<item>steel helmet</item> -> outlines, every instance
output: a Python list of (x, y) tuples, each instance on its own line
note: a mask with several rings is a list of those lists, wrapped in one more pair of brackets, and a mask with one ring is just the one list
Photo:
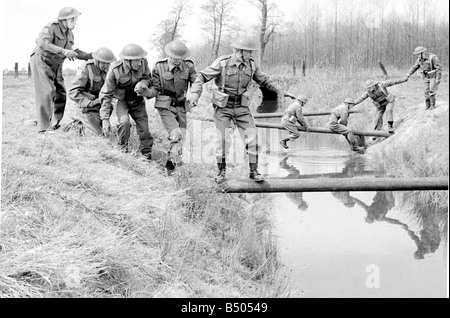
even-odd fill
[(81, 14), (79, 11), (72, 7), (65, 7), (61, 9), (58, 15), (57, 20), (63, 20), (68, 19), (81, 15)]
[(417, 46), (419, 47), (416, 47), (413, 53), (415, 55), (421, 54), (422, 53), (428, 50), (426, 48), (422, 46)]
[(346, 99), (345, 97), (344, 103), (351, 104), (355, 104), (355, 100), (353, 98), (347, 97)]
[(127, 44), (123, 49), (119, 55), (122, 59), (126, 59), (131, 60), (136, 59), (140, 59), (146, 56), (147, 56), (147, 52), (140, 46), (136, 44)]
[(106, 63), (111, 63), (117, 60), (116, 59), (116, 58), (111, 50), (105, 47), (101, 47), (103, 48), (100, 48), (92, 54), (93, 58), (99, 61)]
[(234, 41), (231, 45), (233, 48), (238, 49), (247, 50), (254, 51), (252, 50), (257, 50), (257, 45), (253, 38), (248, 36), (244, 36)]
[(377, 84), (377, 82), (373, 80), (367, 80), (364, 85), (366, 89), (367, 88), (368, 88)]
[(179, 40), (174, 40), (166, 45), (164, 49), (165, 53), (169, 56), (176, 59), (184, 59), (188, 57), (190, 53), (189, 49), (187, 47), (183, 41)]
[(304, 103), (307, 103), (308, 102), (308, 98), (304, 95), (300, 95), (296, 98), (299, 100)]

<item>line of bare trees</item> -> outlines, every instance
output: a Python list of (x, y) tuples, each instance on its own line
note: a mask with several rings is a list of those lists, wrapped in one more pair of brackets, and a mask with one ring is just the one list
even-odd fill
[[(196, 16), (201, 16), (203, 27), (198, 43), (192, 48), (192, 58), (200, 68), (205, 66), (217, 57), (231, 52), (230, 43), (243, 34), (254, 34), (259, 43), (259, 50), (256, 57), (263, 67), (269, 66), (306, 62), (308, 67), (361, 68), (377, 67), (379, 59), (386, 65), (402, 68), (409, 66), (414, 60), (412, 52), (416, 46), (421, 45), (428, 47), (430, 51), (438, 55), (445, 66), (449, 64), (449, 27), (448, 12), (440, 12), (434, 0), (408, 0), (400, 10), (393, 10), (396, 0), (329, 0), (325, 1), (303, 0), (296, 1), (296, 8), (292, 8), (292, 18), (277, 7), (277, 0), (246, 0), (255, 11), (259, 18), (257, 23), (249, 25), (236, 19), (237, 0), (205, 0)], [(171, 8), (169, 18), (161, 22), (158, 31), (153, 35), (152, 43), (162, 49), (165, 44), (176, 38), (182, 38), (183, 23), (192, 11), (192, 3), (188, 0), (175, 0)]]

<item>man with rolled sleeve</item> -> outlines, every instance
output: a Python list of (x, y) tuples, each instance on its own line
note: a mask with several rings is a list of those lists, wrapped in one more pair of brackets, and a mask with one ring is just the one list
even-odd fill
[(40, 33), (36, 43), (37, 44), (31, 55), (30, 65), (35, 87), (35, 99), (36, 103), (38, 132), (42, 133), (48, 130), (54, 130), (59, 128), (64, 114), (66, 102), (66, 93), (62, 71), (63, 62), (67, 58), (72, 61), (76, 59), (87, 60), (92, 58), (92, 54), (83, 52), (74, 46), (74, 36), (72, 31), (76, 25), (78, 16), (82, 14), (72, 7), (64, 7), (59, 13), (57, 20), (46, 25)]
[(93, 59), (87, 61), (78, 70), (69, 87), (69, 97), (77, 104), (76, 119), (80, 121), (84, 127), (85, 127), (94, 134), (100, 136), (103, 134), (102, 127), (102, 123), (99, 112), (100, 110), (100, 104), (99, 93), (105, 81), (106, 75), (111, 63), (115, 61), (116, 59), (112, 51), (108, 48), (102, 47), (93, 53)]
[(190, 99), (191, 105), (195, 105), (201, 94), (203, 84), (214, 79), (218, 89), (213, 92), (214, 116), (216, 128), (216, 156), (219, 172), (215, 180), (218, 184), (225, 180), (226, 156), (230, 143), (230, 137), (227, 131), (233, 119), (244, 141), (249, 160), (250, 171), (249, 178), (257, 182), (261, 182), (265, 179), (258, 171), (258, 158), (259, 148), (255, 123), (249, 108), (252, 97), (251, 92), (248, 88), (251, 81), (253, 80), (270, 90), (277, 92), (278, 96), (285, 97), (285, 92), (262, 72), (252, 58), (252, 52), (258, 48), (252, 37), (244, 36), (232, 43), (234, 54), (222, 56), (213, 62), (210, 66), (199, 72), (195, 82), (192, 87)]
[(131, 123), (130, 116), (135, 121), (137, 133), (139, 137), (139, 149), (141, 153), (147, 160), (151, 160), (151, 154), (153, 142), (153, 138), (149, 130), (148, 117), (145, 101), (142, 95), (147, 94), (151, 85), (151, 76), (146, 57), (147, 53), (142, 47), (136, 44), (129, 44), (125, 46), (120, 54), (120, 60), (112, 63), (106, 76), (105, 82), (99, 94), (101, 106), (100, 111), (100, 116), (102, 120), (102, 129), (105, 136), (109, 136), (111, 128), (110, 119), (113, 109), (112, 102), (113, 98), (117, 99), (116, 112), (118, 123), (118, 128), (117, 133), (119, 146), (123, 151), (128, 152), (128, 146), (131, 129)]
[(168, 158), (165, 165), (166, 172), (170, 175), (174, 170), (176, 166), (181, 164), (182, 148), (182, 142), (187, 127), (186, 112), (187, 101), (186, 96), (189, 85), (193, 84), (197, 75), (193, 61), (187, 59), (190, 52), (186, 45), (180, 40), (175, 40), (165, 45), (165, 51), (167, 58), (158, 61), (153, 68), (152, 73), (152, 79), (153, 85), (150, 93), (149, 98), (156, 96), (155, 106), (161, 118), (163, 124), (169, 135), (168, 138), (170, 142), (168, 153)]
[(422, 46), (419, 46), (414, 50), (413, 55), (419, 55), (415, 63), (407, 73), (408, 78), (415, 72), (420, 68), (423, 77), (424, 83), (424, 92), (425, 98), (426, 110), (431, 110), (435, 109), (436, 93), (441, 80), (442, 74), (442, 68), (440, 62), (438, 58), (435, 54), (429, 53), (426, 48)]

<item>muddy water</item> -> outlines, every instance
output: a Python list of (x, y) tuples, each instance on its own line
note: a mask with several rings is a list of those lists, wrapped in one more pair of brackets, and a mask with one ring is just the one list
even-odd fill
[[(283, 266), (282, 270), (290, 283), (291, 297), (447, 297), (447, 216), (438, 218), (432, 208), (408, 206), (404, 192), (381, 192), (294, 193), (274, 194), (273, 213)], [(340, 136), (302, 134), (300, 140), (290, 144), (290, 150), (274, 150), (266, 159), (265, 172), (271, 178), (296, 178), (325, 177), (338, 178), (361, 177), (374, 178), (374, 173), (361, 157), (351, 156), (345, 146), (337, 140)]]

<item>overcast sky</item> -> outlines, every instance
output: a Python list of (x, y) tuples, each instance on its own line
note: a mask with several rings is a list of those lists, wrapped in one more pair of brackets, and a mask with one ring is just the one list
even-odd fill
[[(149, 40), (157, 25), (160, 21), (166, 18), (173, 0), (49, 0), (1, 0), (2, 9), (1, 38), (2, 47), (1, 52), (2, 69), (13, 69), (15, 61), (19, 63), (19, 69), (28, 65), (30, 54), (35, 46), (35, 41), (39, 33), (46, 24), (55, 20), (60, 9), (65, 6), (73, 6), (82, 13), (74, 30), (75, 40), (75, 45), (84, 51), (91, 52), (102, 46), (109, 47), (117, 57), (122, 48), (129, 43), (137, 43), (151, 53), (151, 46)], [(186, 20), (186, 26), (183, 30), (183, 40), (187, 41), (188, 46), (204, 39), (199, 23), (201, 17), (199, 6), (207, 0), (191, 0), (193, 7), (192, 15)], [(274, 0), (287, 19), (297, 18), (302, 20), (302, 1), (296, 0)], [(237, 13), (239, 21), (245, 21), (246, 24), (256, 23), (258, 14), (257, 9), (245, 0), (237, 0)], [(446, 0), (437, 0), (440, 12), (448, 17), (449, 6)], [(332, 0), (316, 0), (323, 4), (323, 9), (332, 8)], [(75, 68), (82, 63), (78, 61), (72, 62), (66, 61), (64, 67)], [(406, 0), (396, 1), (396, 10), (402, 10)], [(149, 54), (150, 63), (156, 58), (155, 54)]]

